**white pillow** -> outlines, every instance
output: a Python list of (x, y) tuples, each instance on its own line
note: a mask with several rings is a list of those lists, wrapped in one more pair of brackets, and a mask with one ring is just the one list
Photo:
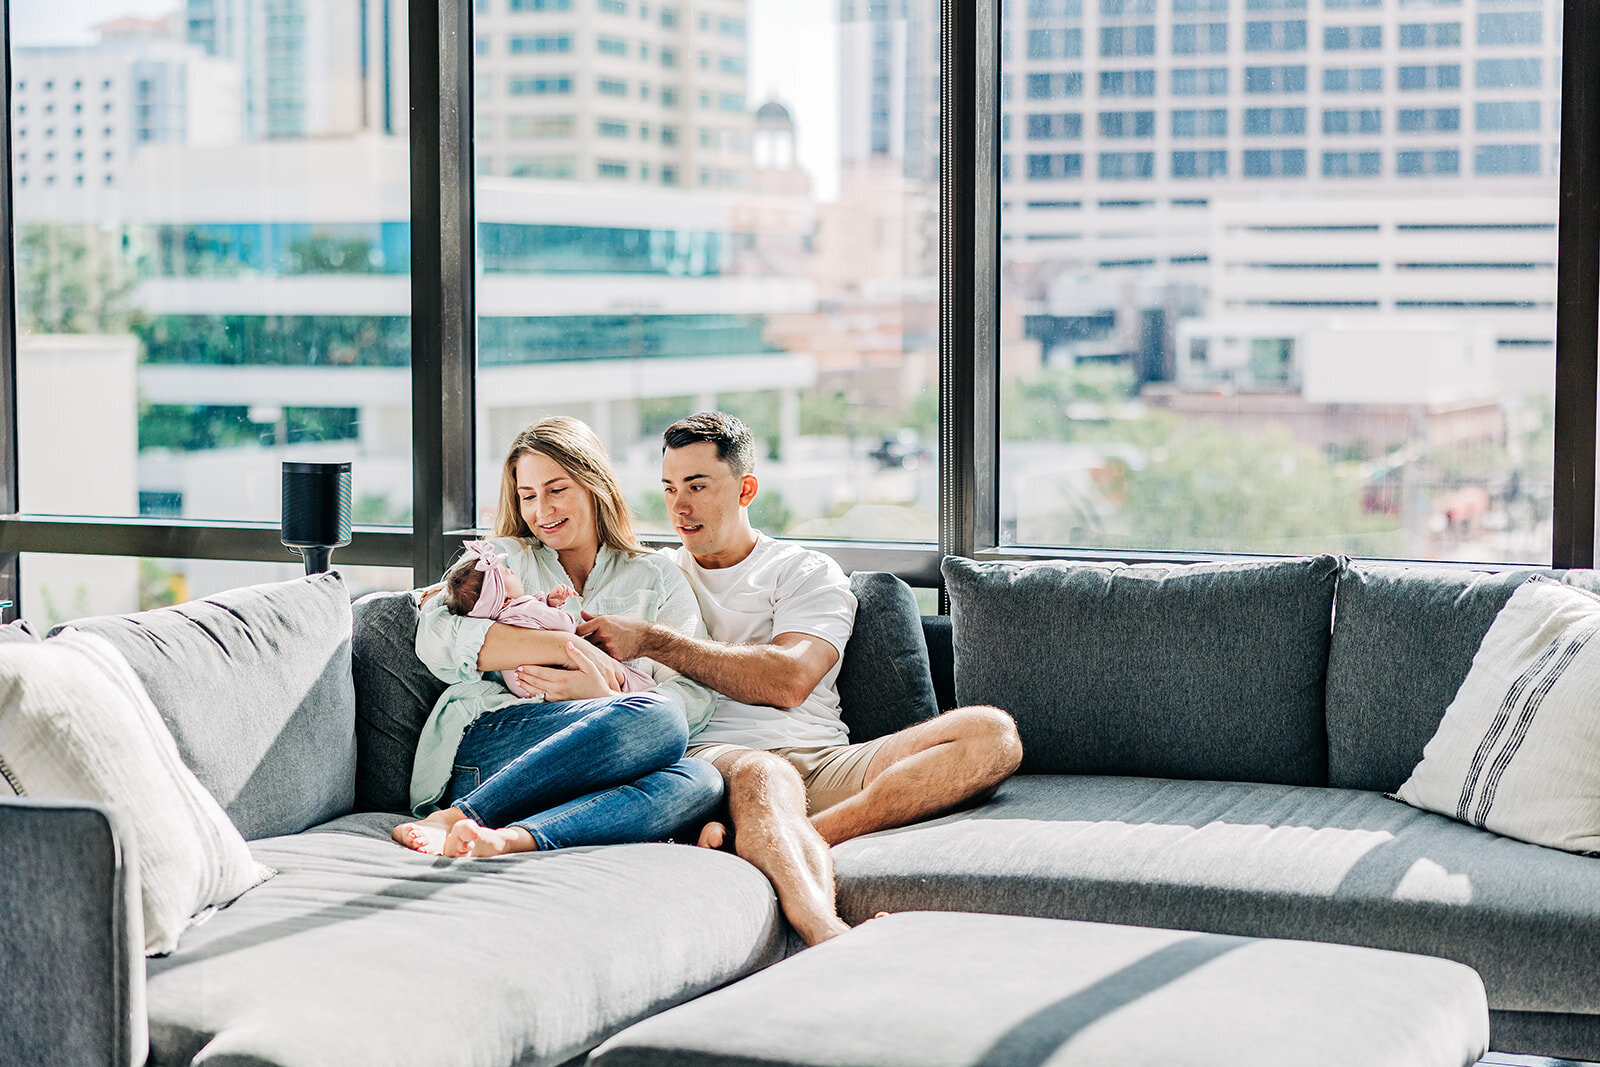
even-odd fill
[(116, 807), (134, 833), (141, 884), (147, 955), (169, 952), (200, 912), (229, 902), (274, 873), (254, 861), (244, 840), (217, 802), (182, 762), (175, 741), (125, 658), (105, 638), (69, 629), (45, 643), (0, 643), (0, 774), (23, 796), (88, 800)]
[(1501, 610), (1482, 641), (1467, 676), (1409, 779), (1396, 794), (1400, 800), (1510, 837), (1575, 852), (1600, 851), (1600, 596), (1537, 576), (1521, 586)]

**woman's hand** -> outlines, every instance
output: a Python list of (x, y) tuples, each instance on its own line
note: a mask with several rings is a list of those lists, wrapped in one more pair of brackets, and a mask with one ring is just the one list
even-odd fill
[(626, 676), (619, 662), (602, 650), (585, 641), (580, 641), (568, 644), (570, 649), (575, 644), (576, 650), (594, 663), (601, 675), (616, 692), (624, 692), (626, 685)]
[(567, 642), (568, 667), (564, 668), (526, 665), (518, 668), (517, 677), (521, 685), (536, 696), (542, 692), (544, 701), (567, 701), (589, 699), (618, 695), (620, 688), (612, 685), (595, 662), (581, 651), (577, 642)]

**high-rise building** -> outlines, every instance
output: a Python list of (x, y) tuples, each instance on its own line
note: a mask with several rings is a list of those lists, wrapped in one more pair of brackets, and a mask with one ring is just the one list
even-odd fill
[(841, 164), (846, 168), (893, 161), (907, 179), (931, 182), (937, 180), (939, 137), (939, 6), (937, 0), (839, 0)]
[(242, 84), (242, 126), (247, 140), (350, 134), (364, 129), (394, 135), (406, 129), (406, 4), (401, 0), (187, 0), (186, 38), (209, 54), (237, 62)]
[(477, 170), (480, 175), (568, 179), (710, 189), (741, 189), (750, 186), (753, 120), (747, 101), (747, 21), (745, 0), (702, 0), (660, 4), (644, 0), (598, 0), (593, 5), (565, 0), (480, 0), (476, 9), (475, 93)]

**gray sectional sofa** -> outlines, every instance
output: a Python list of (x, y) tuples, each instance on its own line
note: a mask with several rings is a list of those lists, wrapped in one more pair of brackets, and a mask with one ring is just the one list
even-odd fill
[[(959, 703), (993, 703), (1015, 714), (1027, 753), (1022, 771), (985, 804), (926, 823), (864, 837), (835, 848), (842, 912), (853, 921), (883, 909), (981, 911), (1347, 943), (1445, 956), (1474, 966), (1488, 988), (1496, 1048), (1600, 1060), (1600, 860), (1509, 841), (1387, 799), (1419, 758), (1494, 616), (1526, 572), (1402, 569), (1329, 557), (1180, 566), (945, 563), (953, 616), (919, 620), (909, 589), (885, 574), (854, 575), (861, 615), (840, 679), (855, 740), (880, 735)], [(441, 687), (410, 653), (416, 613), (409, 594), (375, 594), (350, 607), (337, 575), (224, 594), (180, 609), (81, 622), (121, 647), (170, 724), (184, 756), (277, 876), (189, 931), (170, 956), (145, 961), (126, 933), (138, 880), (115, 812), (87, 804), (0, 798), (0, 1064), (140, 1062), (163, 1064), (558, 1064), (573, 1061), (632, 1022), (745, 976), (797, 950), (764, 877), (734, 856), (670, 844), (581, 849), (491, 861), (443, 861), (406, 852), (387, 839), (403, 804), (417, 730)], [(1569, 572), (1563, 580), (1600, 590), (1593, 572)]]

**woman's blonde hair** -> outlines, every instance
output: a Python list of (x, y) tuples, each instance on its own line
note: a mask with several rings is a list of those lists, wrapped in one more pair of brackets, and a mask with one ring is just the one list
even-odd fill
[(501, 494), (496, 523), (496, 537), (538, 538), (522, 517), (517, 488), (516, 465), (522, 455), (541, 454), (559, 466), (568, 477), (588, 491), (594, 501), (596, 528), (600, 544), (634, 556), (648, 552), (636, 538), (631, 512), (602, 443), (586, 423), (573, 418), (556, 415), (526, 427), (513, 441), (503, 465)]

